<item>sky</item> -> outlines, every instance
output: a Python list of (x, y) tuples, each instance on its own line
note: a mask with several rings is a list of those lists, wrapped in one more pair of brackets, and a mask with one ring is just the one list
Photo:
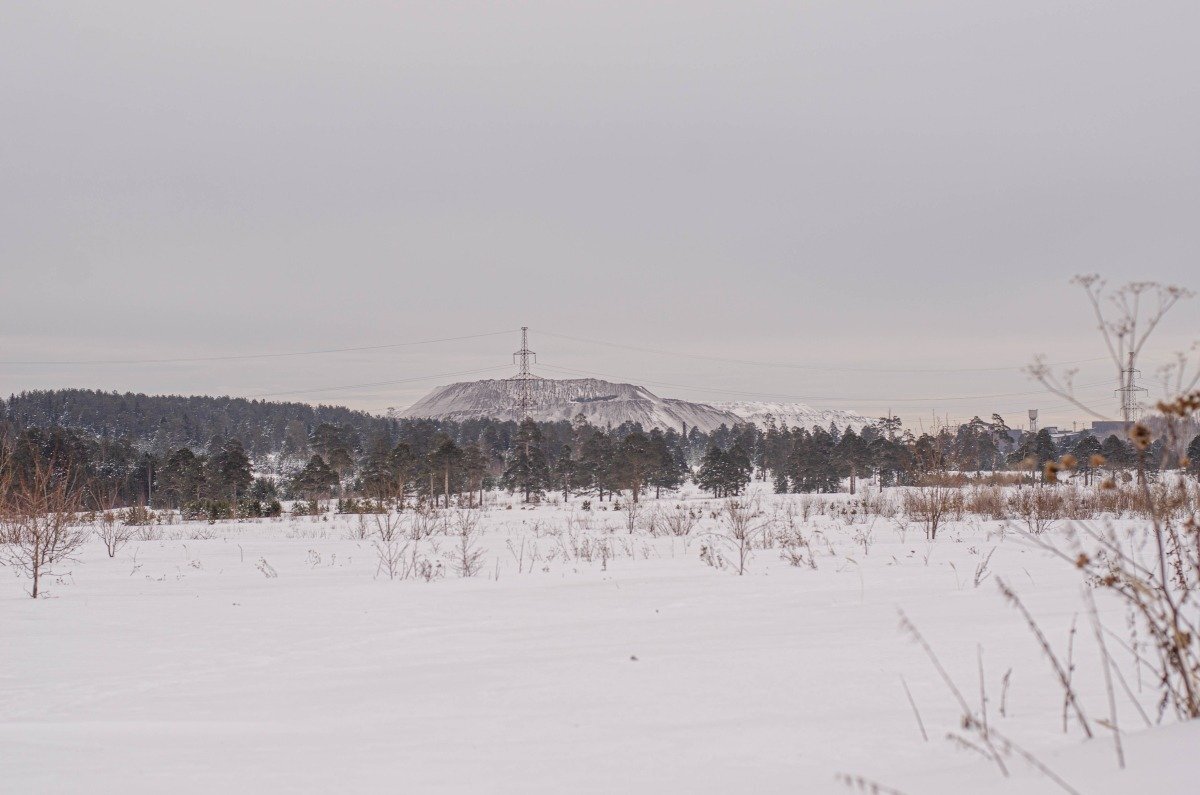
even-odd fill
[[(660, 395), (706, 401), (762, 399), (899, 415), (912, 426), (1002, 412), (1015, 428), (1037, 406), (1045, 423), (1089, 420), (1019, 371), (1037, 354), (1078, 367), (1084, 396), (1110, 415), (1112, 369), (1074, 274), (1100, 272), (1113, 284), (1146, 279), (1200, 288), (1200, 4), (1041, 2), (533, 2), (513, 3), (115, 2), (11, 5), (0, 28), (0, 286), (0, 393), (68, 386), (152, 393), (223, 394), (342, 404), (373, 411), (409, 405), (438, 383), (507, 375), (525, 325), (541, 376), (594, 375), (645, 384)], [(1200, 336), (1200, 298), (1179, 304), (1146, 350), (1145, 375)]]

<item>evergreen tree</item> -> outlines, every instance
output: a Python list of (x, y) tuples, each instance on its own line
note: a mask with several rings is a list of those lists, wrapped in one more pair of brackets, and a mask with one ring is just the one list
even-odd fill
[(750, 454), (740, 441), (736, 441), (728, 450), (726, 456), (728, 464), (728, 479), (726, 483), (727, 493), (735, 495), (741, 494), (744, 489), (751, 481), (753, 473), (753, 467)]
[(856, 494), (856, 482), (859, 474), (868, 471), (870, 464), (870, 452), (868, 446), (852, 428), (848, 428), (835, 448), (835, 455), (840, 469), (848, 473), (850, 493)]
[[(671, 490), (679, 488), (686, 479), (687, 469), (681, 449), (672, 446), (667, 435), (655, 428), (650, 434), (649, 438), (655, 461), (654, 467), (649, 477), (649, 484), (655, 488), (657, 498), (661, 497), (661, 490), (666, 489)], [(675, 441), (680, 437), (674, 436)]]
[(196, 456), (190, 448), (184, 447), (170, 453), (160, 470), (158, 478), (160, 498), (165, 498), (168, 505), (178, 508), (188, 502), (201, 500), (205, 482), (205, 463), (203, 459)]
[(388, 468), (393, 479), (395, 495), (399, 501), (402, 509), (411, 484), (416, 476), (417, 457), (408, 443), (401, 441), (396, 444), (388, 454)]
[(661, 463), (658, 452), (648, 437), (639, 431), (626, 436), (617, 446), (614, 467), (622, 487), (630, 489), (632, 502), (638, 502), (641, 492), (652, 474)]
[(241, 441), (235, 438), (224, 441), (217, 453), (209, 459), (211, 479), (215, 486), (226, 491), (231, 495), (230, 505), (236, 508), (239, 493), (250, 485), (253, 479), (252, 468)]
[(444, 434), (439, 434), (434, 448), (427, 457), (427, 465), (430, 476), (430, 498), (436, 506), (437, 500), (437, 490), (441, 490), (444, 500), (445, 507), (449, 507), (449, 499), (452, 481), (457, 472), (463, 456), (462, 449), (448, 436)]
[(1135, 463), (1136, 457), (1131, 446), (1116, 434), (1112, 434), (1101, 444), (1101, 454), (1105, 457), (1107, 465), (1114, 476), (1117, 470), (1131, 467)]
[(730, 468), (726, 454), (715, 445), (710, 446), (704, 456), (696, 476), (696, 483), (704, 490), (709, 492), (715, 497), (725, 496), (726, 483), (728, 482)]
[(324, 460), (320, 455), (314, 454), (302, 470), (294, 476), (292, 483), (293, 491), (311, 501), (315, 502), (328, 498), (337, 480), (337, 474)]
[(582, 490), (596, 490), (599, 498), (602, 502), (606, 491), (613, 491), (611, 474), (613, 455), (613, 446), (610, 438), (600, 430), (593, 430), (584, 442), (578, 465), (575, 472), (576, 480)]
[(502, 483), (510, 492), (521, 491), (527, 504), (535, 496), (540, 497), (550, 486), (552, 481), (549, 465), (544, 447), (544, 438), (537, 424), (528, 418), (520, 424), (507, 465), (502, 476)]
[(1200, 479), (1200, 435), (1197, 435), (1188, 446), (1185, 454), (1187, 463), (1186, 470), (1194, 476)]
[(1033, 452), (1040, 470), (1047, 462), (1058, 459), (1059, 454), (1058, 449), (1049, 432), (1045, 429), (1040, 429), (1036, 435)]
[(362, 490), (373, 497), (381, 503), (393, 496), (395, 485), (395, 478), (390, 463), (390, 452), (389, 443), (387, 437), (377, 436), (369, 443), (367, 453), (364, 459), (360, 475)]
[(479, 491), (480, 504), (482, 507), (483, 499), (484, 481), (488, 471), (486, 455), (476, 444), (463, 449), (459, 464), (468, 490), (471, 494), (470, 505), (474, 504), (474, 492)]
[(1077, 468), (1084, 476), (1084, 485), (1092, 484), (1093, 470), (1092, 460), (1094, 456), (1102, 454), (1100, 441), (1090, 434), (1084, 434), (1073, 448), (1072, 453), (1077, 458)]

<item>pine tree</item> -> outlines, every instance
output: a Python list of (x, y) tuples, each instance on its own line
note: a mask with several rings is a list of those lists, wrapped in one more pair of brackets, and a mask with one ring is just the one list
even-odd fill
[(704, 490), (712, 493), (715, 498), (725, 496), (725, 485), (728, 479), (728, 461), (724, 452), (714, 444), (709, 447), (704, 456), (696, 476), (696, 482)]
[(641, 493), (652, 473), (660, 463), (659, 455), (648, 436), (639, 431), (628, 435), (618, 444), (614, 464), (617, 475), (623, 488), (630, 489), (633, 502), (638, 502)]
[(653, 429), (649, 437), (655, 460), (654, 467), (649, 477), (649, 484), (656, 489), (656, 498), (661, 497), (661, 490), (666, 489), (671, 490), (679, 488), (685, 480), (687, 469), (682, 453), (678, 448), (671, 445), (669, 438), (678, 441), (679, 437), (673, 433), (666, 435), (657, 429)]
[(444, 434), (439, 434), (434, 448), (430, 453), (427, 459), (430, 476), (430, 498), (436, 506), (437, 501), (435, 483), (441, 486), (445, 507), (449, 507), (449, 495), (451, 491), (452, 474), (456, 473), (463, 456), (463, 452), (451, 438)]
[(856, 493), (856, 482), (859, 474), (868, 470), (870, 459), (868, 446), (852, 428), (848, 428), (836, 446), (834, 453), (840, 469), (846, 472), (849, 477), (849, 487), (851, 495)]
[(1101, 454), (1101, 444), (1092, 434), (1085, 434), (1077, 443), (1071, 452), (1077, 458), (1077, 469), (1084, 474), (1084, 485), (1091, 485), (1093, 468), (1092, 461), (1094, 456)]
[(726, 455), (728, 466), (725, 483), (727, 492), (735, 495), (740, 494), (751, 481), (753, 473), (753, 466), (749, 452), (739, 440), (731, 446)]
[(1131, 446), (1115, 434), (1111, 434), (1101, 445), (1101, 453), (1105, 458), (1110, 470), (1115, 474), (1116, 470), (1132, 466), (1135, 461), (1135, 456)]
[(1193, 475), (1200, 479), (1200, 435), (1197, 435), (1188, 446), (1185, 454), (1187, 462), (1186, 470)]
[(337, 474), (324, 460), (319, 454), (313, 454), (303, 469), (294, 476), (292, 483), (293, 491), (303, 496), (310, 501), (314, 502), (327, 498), (337, 481)]
[(239, 492), (249, 486), (253, 479), (252, 468), (248, 457), (240, 440), (235, 438), (227, 441), (222, 445), (218, 453), (209, 460), (214, 482), (231, 493), (231, 507), (236, 511)]
[(204, 486), (204, 460), (196, 456), (190, 448), (184, 447), (171, 453), (163, 464), (158, 476), (160, 497), (165, 496), (173, 507), (182, 507), (185, 503), (201, 499)]
[(408, 493), (410, 485), (416, 476), (417, 458), (409, 444), (405, 442), (398, 442), (388, 454), (388, 468), (393, 479), (395, 494), (402, 510)]
[(605, 492), (612, 490), (610, 483), (612, 479), (611, 473), (613, 456), (612, 440), (600, 430), (593, 430), (589, 436), (585, 439), (576, 472), (576, 481), (583, 490), (596, 490), (600, 500), (603, 501)]
[(487, 460), (484, 452), (477, 446), (473, 445), (463, 449), (460, 465), (463, 476), (471, 493), (470, 504), (474, 505), (474, 492), (478, 490), (481, 507), (483, 503), (484, 480), (487, 474)]
[(551, 484), (551, 474), (544, 446), (544, 438), (540, 429), (533, 420), (528, 418), (520, 424), (507, 465), (502, 476), (502, 484), (512, 492), (519, 490), (523, 493), (525, 502), (530, 502), (533, 496), (541, 496)]

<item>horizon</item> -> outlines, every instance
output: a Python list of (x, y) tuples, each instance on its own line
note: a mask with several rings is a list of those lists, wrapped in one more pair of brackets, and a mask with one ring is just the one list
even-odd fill
[[(1038, 406), (1045, 422), (1070, 422), (1077, 414), (1019, 372), (1035, 355), (1082, 364), (1078, 379), (1114, 414), (1102, 341), (1071, 275), (1099, 271), (1114, 285), (1145, 278), (1192, 286), (1199, 247), (1200, 105), (1183, 75), (1200, 67), (1189, 33), (1200, 24), (1200, 6), (1170, 2), (1136, 10), (1019, 3), (860, 8), (818, 3), (755, 3), (731, 14), (720, 4), (656, 7), (461, 4), (331, 8), (319, 3), (291, 3), (285, 28), (267, 7), (220, 2), (168, 12), (150, 1), (103, 7), (13, 9), (0, 36), (0, 95), (11, 110), (0, 185), (9, 309), (0, 331), (0, 393), (77, 384), (109, 390), (295, 397), (375, 411), (413, 403), (446, 373), (499, 372), (517, 346), (505, 335), (292, 359), (268, 354), (488, 334), (527, 325), (546, 364), (651, 387), (677, 398), (709, 402), (746, 393), (789, 396), (817, 407), (918, 416), (1012, 415)], [(1154, 369), (1191, 344), (1198, 323), (1194, 300), (1167, 319), (1144, 363), (1143, 382), (1154, 388)], [(208, 357), (211, 361), (120, 362)]]

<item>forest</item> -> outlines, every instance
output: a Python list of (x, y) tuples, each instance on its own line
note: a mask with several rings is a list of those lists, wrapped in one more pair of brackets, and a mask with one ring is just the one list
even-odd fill
[[(23, 393), (3, 402), (0, 423), (0, 478), (16, 481), (45, 462), (85, 494), (92, 508), (140, 506), (177, 509), (192, 517), (268, 516), (281, 512), (281, 500), (302, 500), (297, 510), (321, 510), (321, 502), (335, 498), (346, 511), (378, 509), (413, 499), (451, 504), (499, 487), (520, 494), (529, 502), (553, 492), (567, 499), (584, 494), (602, 500), (624, 493), (635, 502), (649, 490), (658, 495), (691, 480), (717, 497), (739, 495), (753, 478), (772, 482), (775, 492), (835, 492), (867, 480), (883, 486), (916, 484), (945, 473), (1026, 472), (1030, 479), (1044, 477), (1045, 466), (1067, 454), (1077, 461), (1076, 477), (1126, 478), (1136, 459), (1129, 442), (1113, 434), (1102, 441), (1086, 433), (1057, 443), (1048, 432), (1016, 433), (997, 415), (918, 436), (903, 428), (898, 417), (882, 418), (862, 429), (723, 426), (712, 433), (648, 430), (634, 424), (599, 429), (578, 416), (574, 422), (511, 422), (483, 418), (462, 422), (383, 418), (338, 407), (206, 397), (155, 396), (66, 390)], [(1150, 446), (1151, 473), (1160, 467), (1200, 468), (1200, 437), (1194, 438), (1183, 457), (1169, 455), (1158, 440)]]

